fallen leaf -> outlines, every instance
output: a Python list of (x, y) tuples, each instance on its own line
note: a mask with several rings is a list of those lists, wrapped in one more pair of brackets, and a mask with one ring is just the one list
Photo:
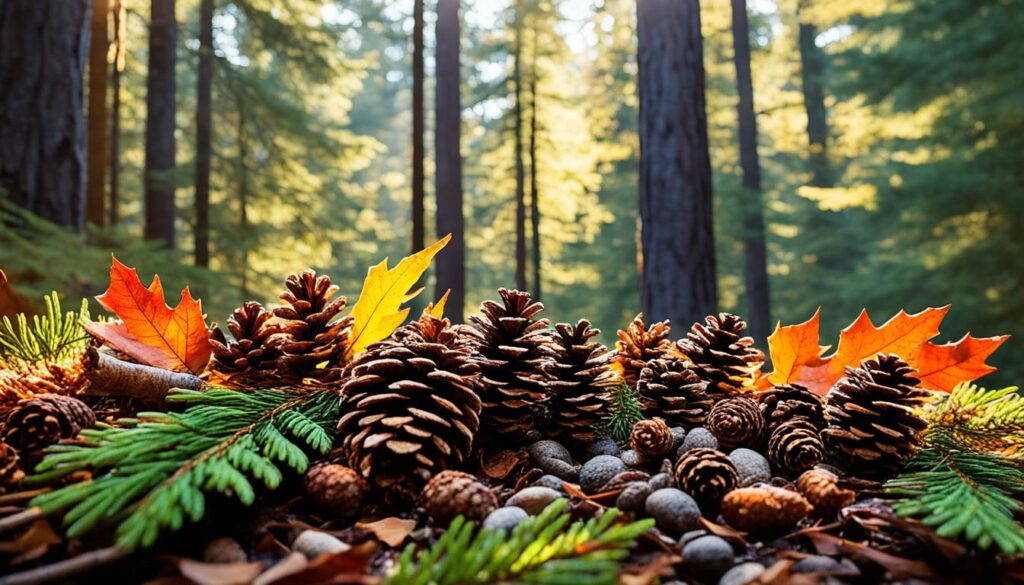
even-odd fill
[(35, 313), (35, 309), (31, 303), (16, 291), (3, 270), (0, 270), (0, 318), (4, 317), (13, 318), (17, 315), (23, 313), (27, 315), (31, 315)]
[(443, 318), (445, 306), (450, 294), (451, 289), (448, 289), (440, 298), (436, 303), (430, 303), (427, 307), (424, 312), (439, 319)]
[(50, 524), (46, 519), (39, 519), (32, 523), (28, 529), (13, 540), (0, 542), (0, 553), (9, 555), (22, 554), (31, 551), (40, 547), (48, 547), (59, 543), (63, 540), (55, 533)]
[(798, 376), (801, 369), (808, 365), (814, 365), (818, 359), (828, 348), (819, 345), (820, 307), (807, 322), (783, 327), (779, 321), (775, 330), (768, 338), (774, 371), (766, 377), (769, 382), (774, 385), (790, 384)]
[(247, 585), (264, 570), (261, 562), (209, 563), (183, 558), (177, 560), (177, 567), (181, 575), (197, 585)]
[(301, 553), (293, 552), (256, 577), (251, 581), (252, 585), (268, 585), (289, 576), (297, 573), (305, 569), (309, 566), (309, 562), (306, 556)]
[(83, 325), (87, 331), (108, 345), (127, 354), (145, 364), (175, 371), (187, 371), (199, 376), (206, 368), (211, 355), (210, 334), (205, 322), (200, 301), (195, 300), (187, 287), (182, 291), (179, 305), (172, 310), (166, 303), (160, 278), (156, 275), (148, 288), (143, 286), (135, 269), (127, 267), (114, 258), (110, 272), (110, 285), (106, 293), (95, 298), (101, 305), (119, 317), (120, 321), (106, 323), (88, 322)]
[(357, 523), (358, 526), (371, 532), (382, 542), (393, 548), (400, 546), (405, 539), (415, 528), (416, 524), (415, 520), (408, 520), (395, 517), (390, 517), (370, 523)]
[(622, 585), (651, 585), (655, 583), (660, 583), (661, 577), (671, 577), (674, 573), (672, 566), (676, 563), (681, 562), (682, 558), (676, 555), (663, 554), (656, 557), (642, 566), (633, 568), (619, 575), (619, 583)]
[(489, 454), (481, 460), (481, 467), (483, 471), (489, 478), (501, 480), (505, 478), (528, 459), (528, 455), (524, 450), (514, 451), (508, 449)]
[(935, 576), (928, 563), (896, 556), (860, 543), (846, 540), (826, 533), (818, 532), (805, 534), (819, 548), (819, 552), (826, 550), (840, 551), (858, 556), (871, 561), (881, 566), (897, 578), (910, 577), (927, 578)]
[(921, 346), (911, 359), (924, 386), (931, 388), (951, 389), (961, 382), (974, 380), (995, 371), (995, 367), (990, 366), (984, 362), (998, 347), (1008, 339), (1008, 335), (986, 338), (976, 338), (968, 334), (958, 341), (940, 345), (929, 343)]
[(734, 529), (728, 526), (715, 523), (702, 516), (698, 520), (701, 526), (710, 533), (724, 539), (733, 541), (737, 544), (745, 547), (747, 544), (746, 537), (746, 533)]
[(388, 269), (387, 258), (369, 269), (362, 291), (352, 311), (354, 320), (345, 357), (349, 359), (366, 348), (370, 344), (386, 338), (405, 320), (409, 312), (409, 308), (401, 309), (402, 305), (416, 296), (420, 291), (409, 292), (430, 265), (433, 258), (451, 239), (450, 233), (434, 244), (402, 260), (394, 268)]
[(281, 576), (275, 580), (268, 582), (274, 585), (314, 585), (322, 583), (369, 585), (380, 582), (379, 578), (366, 575), (369, 569), (370, 562), (377, 549), (377, 544), (371, 541), (343, 552), (324, 554), (311, 561), (299, 570)]

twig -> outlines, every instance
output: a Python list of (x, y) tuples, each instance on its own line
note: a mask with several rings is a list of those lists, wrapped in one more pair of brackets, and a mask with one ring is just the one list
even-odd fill
[(158, 368), (127, 362), (99, 352), (94, 348), (89, 349), (90, 368), (87, 385), (82, 393), (89, 396), (128, 397), (158, 402), (163, 401), (170, 389), (177, 388), (199, 390), (202, 384), (201, 379), (192, 374), (174, 372)]
[(38, 489), (21, 491), (8, 494), (0, 495), (0, 505), (16, 503), (31, 499), (39, 495), (52, 491), (52, 488), (47, 487)]
[(0, 519), (0, 532), (4, 532), (16, 528), (34, 521), (44, 516), (41, 509), (37, 507), (33, 507)]
[(69, 559), (48, 565), (38, 567), (22, 572), (0, 577), (0, 585), (27, 585), (62, 580), (74, 575), (90, 571), (100, 567), (117, 561), (127, 556), (127, 551), (117, 546), (110, 547), (88, 552)]

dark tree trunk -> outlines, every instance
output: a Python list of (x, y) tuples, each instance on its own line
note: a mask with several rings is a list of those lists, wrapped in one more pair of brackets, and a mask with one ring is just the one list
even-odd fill
[(452, 240), (436, 260), (436, 298), (447, 290), (451, 291), (446, 308), (446, 316), (454, 322), (462, 323), (465, 300), (465, 251), (461, 156), (460, 147), (461, 125), (460, 85), (460, 41), (459, 0), (437, 0), (436, 43), (435, 139), (437, 212), (436, 219), (438, 236), (452, 234)]
[(114, 58), (113, 68), (111, 74), (111, 84), (112, 100), (110, 116), (111, 120), (109, 145), (110, 149), (109, 164), (110, 179), (109, 220), (110, 225), (118, 224), (119, 218), (120, 125), (121, 95), (121, 75), (125, 66), (126, 50), (125, 52), (126, 12), (123, 3), (119, 0), (115, 0), (113, 8)]
[(175, 74), (177, 26), (175, 18), (175, 0), (151, 0), (151, 15), (149, 53), (149, 69), (147, 79), (147, 109), (145, 151), (145, 211), (144, 234), (147, 239), (162, 240), (165, 247), (173, 249), (175, 238), (175, 119), (176, 103), (175, 99), (176, 83)]
[(712, 214), (712, 194), (705, 105), (699, 6), (698, 0), (637, 0), (640, 121), (640, 212), (642, 223), (642, 295), (644, 312), (650, 321), (669, 319), (678, 327), (684, 328), (715, 310), (717, 289)]
[(87, 150), (88, 156), (86, 221), (100, 227), (106, 224), (105, 193), (107, 143), (107, 102), (106, 97), (108, 70), (107, 60), (109, 47), (108, 24), (109, 7), (107, 0), (93, 0), (89, 56), (89, 85)]
[(238, 146), (238, 173), (239, 231), (241, 235), (240, 248), (241, 282), (240, 290), (242, 298), (249, 298), (248, 273), (249, 269), (248, 264), (249, 254), (248, 227), (248, 170), (247, 161), (248, 153), (245, 105), (239, 96), (237, 100), (238, 114), (236, 133), (236, 139)]
[(200, 7), (200, 42), (197, 78), (196, 135), (195, 191), (196, 219), (194, 250), (196, 266), (209, 266), (209, 234), (211, 147), (212, 121), (212, 87), (214, 52), (213, 43), (213, 24), (214, 0), (202, 0)]
[(537, 97), (538, 76), (536, 64), (536, 39), (534, 34), (530, 90), (531, 100), (529, 129), (530, 135), (529, 144), (530, 176), (530, 202), (532, 249), (532, 281), (533, 285), (532, 296), (539, 301), (542, 297), (541, 266), (542, 256), (540, 230), (541, 219), (539, 202), (540, 198), (538, 179), (537, 135), (538, 128), (537, 115), (538, 95)]
[(749, 29), (746, 0), (732, 0), (732, 32), (734, 40), (734, 58), (737, 82), (740, 162), (742, 170), (742, 183), (745, 191), (743, 201), (745, 277), (749, 333), (759, 343), (765, 343), (771, 329), (769, 277), (768, 278), (760, 167), (758, 154), (757, 127), (753, 99)]
[(520, 2), (515, 2), (515, 34), (512, 77), (514, 106), (514, 152), (515, 174), (515, 283), (518, 290), (527, 291), (526, 213), (525, 198), (525, 168), (523, 147), (522, 66), (522, 8)]
[(424, 184), (425, 180), (424, 165), (425, 152), (424, 137), (424, 0), (414, 0), (414, 19), (412, 69), (413, 77), (412, 100), (412, 232), (411, 252), (416, 252), (425, 248), (425, 239)]
[(83, 77), (88, 46), (90, 19), (90, 0), (3, 0), (0, 4), (0, 188), (12, 202), (55, 223), (80, 231), (84, 228), (86, 207), (86, 123), (84, 115)]
[(828, 131), (826, 109), (821, 79), (824, 72), (824, 65), (820, 49), (814, 44), (817, 33), (813, 24), (799, 23), (799, 49), (802, 68), (802, 86), (807, 117), (807, 129), (809, 144), (808, 161), (811, 173), (811, 186), (832, 187), (827, 156), (827, 137)]

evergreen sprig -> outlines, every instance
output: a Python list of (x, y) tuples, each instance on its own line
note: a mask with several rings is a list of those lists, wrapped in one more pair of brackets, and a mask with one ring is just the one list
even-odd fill
[(81, 327), (81, 320), (88, 317), (88, 301), (83, 299), (80, 311), (63, 313), (58, 294), (54, 292), (44, 298), (46, 314), (32, 316), (31, 320), (23, 313), (19, 313), (13, 321), (6, 315), (0, 321), (0, 362), (11, 367), (37, 363), (52, 363), (78, 356), (84, 348), (89, 337)]
[(604, 432), (619, 444), (627, 443), (631, 430), (636, 422), (645, 418), (634, 393), (633, 389), (623, 382), (619, 387), (612, 390), (612, 403), (609, 416), (604, 427)]
[(387, 578), (386, 585), (451, 585), (499, 583), (563, 583), (575, 585), (597, 585), (618, 583), (619, 561), (625, 557), (638, 536), (653, 527), (653, 520), (648, 519), (626, 524), (614, 524), (622, 514), (616, 509), (607, 510), (599, 519), (570, 522), (566, 500), (559, 498), (538, 515), (519, 524), (511, 531), (480, 529), (460, 516), (455, 519), (444, 534), (432, 547), (418, 555), (414, 544), (404, 550), (393, 573)]
[(247, 506), (255, 500), (254, 478), (272, 490), (282, 482), (281, 464), (297, 472), (304, 472), (310, 461), (303, 447), (322, 454), (330, 450), (333, 440), (331, 430), (338, 417), (339, 399), (331, 392), (300, 393), (282, 390), (247, 392), (213, 388), (204, 392), (175, 390), (166, 399), (189, 406), (183, 413), (141, 412), (137, 418), (120, 420), (115, 426), (82, 431), (86, 445), (59, 445), (52, 448), (29, 481), (43, 484), (78, 470), (92, 469), (94, 480), (74, 484), (35, 498), (32, 502), (46, 513), (65, 511), (64, 520), (69, 538), (80, 536), (102, 523), (117, 523), (117, 544), (128, 550), (151, 546), (165, 530), (179, 530), (186, 521), (197, 522), (205, 515), (207, 493), (220, 493), (233, 496)]
[(1024, 446), (1024, 396), (1018, 393), (1018, 387), (1009, 387), (998, 390), (988, 390), (966, 382), (961, 384), (936, 404), (929, 417), (929, 427), (926, 432), (928, 436), (947, 436), (961, 447), (984, 452), (996, 452), (1019, 457)]

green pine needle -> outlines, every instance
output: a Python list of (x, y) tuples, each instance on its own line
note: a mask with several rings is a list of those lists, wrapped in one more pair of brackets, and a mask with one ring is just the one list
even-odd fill
[(83, 300), (79, 311), (62, 313), (58, 293), (54, 292), (44, 298), (47, 313), (43, 315), (35, 315), (29, 320), (25, 314), (19, 313), (13, 322), (8, 316), (4, 316), (0, 322), (0, 362), (12, 367), (28, 364), (41, 363), (52, 363), (78, 356), (85, 346), (88, 336), (81, 327), (81, 320), (89, 317), (87, 300)]
[(619, 444), (627, 443), (631, 431), (635, 423), (645, 418), (640, 408), (633, 390), (627, 384), (623, 383), (617, 389), (612, 390), (612, 405), (610, 415), (604, 426), (604, 432)]
[(980, 451), (1011, 453), (1018, 457), (1024, 452), (1024, 396), (1018, 393), (1018, 387), (1009, 387), (999, 390), (988, 390), (969, 383), (962, 383), (940, 401), (929, 415), (928, 436), (949, 436), (962, 447)]

